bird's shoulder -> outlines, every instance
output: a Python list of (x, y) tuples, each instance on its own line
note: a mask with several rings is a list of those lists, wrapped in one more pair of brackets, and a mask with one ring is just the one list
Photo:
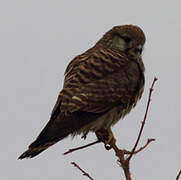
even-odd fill
[(115, 50), (102, 48), (92, 48), (82, 54), (77, 56), (71, 61), (67, 67), (65, 72), (65, 76), (64, 87), (76, 86), (89, 83), (93, 81), (105, 78), (109, 75), (115, 72), (120, 71), (125, 67), (129, 65), (130, 63), (129, 59), (127, 57), (123, 52), (119, 52)]

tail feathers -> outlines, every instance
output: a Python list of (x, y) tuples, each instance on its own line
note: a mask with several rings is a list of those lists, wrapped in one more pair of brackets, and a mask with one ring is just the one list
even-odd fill
[(33, 147), (30, 145), (28, 150), (23, 153), (18, 159), (31, 158), (35, 157), (36, 156), (41, 153), (41, 152), (45, 150), (49, 147), (56, 143), (57, 142), (49, 142), (45, 144), (37, 147)]
[(68, 136), (69, 135), (77, 132), (78, 130), (104, 114), (106, 112), (98, 113), (94, 113), (77, 111), (70, 115), (66, 115), (62, 113), (59, 114), (56, 118), (52, 118), (41, 132), (35, 141), (30, 145), (28, 150), (23, 153), (18, 159), (31, 158), (35, 157), (36, 156), (49, 147)]

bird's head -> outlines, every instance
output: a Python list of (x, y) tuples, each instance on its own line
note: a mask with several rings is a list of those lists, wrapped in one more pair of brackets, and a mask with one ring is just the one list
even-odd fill
[(144, 33), (138, 26), (132, 25), (124, 25), (120, 26), (116, 26), (114, 27), (110, 30), (99, 40), (97, 44), (106, 48), (110, 48), (115, 49), (119, 51), (124, 52), (127, 56), (135, 58), (140, 58), (143, 48), (144, 44), (146, 39)]

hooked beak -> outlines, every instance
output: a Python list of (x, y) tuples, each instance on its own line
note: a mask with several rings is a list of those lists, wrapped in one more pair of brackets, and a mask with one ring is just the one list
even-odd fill
[(143, 46), (139, 45), (136, 47), (136, 52), (139, 52), (141, 54), (143, 50)]

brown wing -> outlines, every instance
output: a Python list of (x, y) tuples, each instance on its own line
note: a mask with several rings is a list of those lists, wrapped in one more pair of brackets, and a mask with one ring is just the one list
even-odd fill
[(118, 103), (123, 103), (127, 104), (133, 97), (136, 93), (138, 87), (138, 83), (140, 75), (138, 64), (133, 61), (128, 60), (124, 55), (114, 51), (101, 49), (95, 52), (91, 52), (92, 55), (84, 54), (75, 58), (70, 64), (67, 69), (65, 73), (65, 78), (64, 87), (60, 94), (59, 99), (61, 99), (61, 111), (66, 113), (67, 112), (84, 111), (97, 113), (106, 111), (111, 108)]

